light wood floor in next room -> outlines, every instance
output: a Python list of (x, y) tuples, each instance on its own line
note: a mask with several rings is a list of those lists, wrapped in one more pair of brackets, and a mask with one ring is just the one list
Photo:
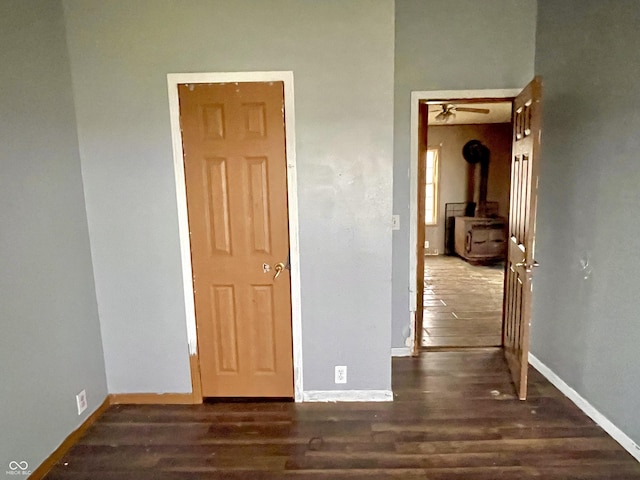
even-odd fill
[(224, 403), (189, 406), (111, 406), (47, 476), (46, 480), (342, 480), (529, 480), (640, 480), (640, 464), (531, 367), (528, 401), (516, 400), (501, 350), (493, 349), (423, 352), (420, 358), (393, 358), (394, 402), (372, 403)]
[(424, 312), (422, 346), (429, 348), (496, 346), (501, 345), (503, 285), (504, 279), (504, 264), (489, 266), (474, 266), (455, 256), (425, 256), (425, 269)]

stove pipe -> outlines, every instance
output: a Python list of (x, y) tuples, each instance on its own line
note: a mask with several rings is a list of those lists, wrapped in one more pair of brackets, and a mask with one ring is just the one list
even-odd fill
[[(490, 150), (478, 140), (471, 140), (465, 144), (462, 150), (463, 157), (470, 165), (470, 174), (472, 174), (474, 188), (472, 201), (475, 205), (474, 217), (486, 217), (486, 206), (488, 182), (490, 154)], [(480, 171), (478, 177), (478, 168)]]

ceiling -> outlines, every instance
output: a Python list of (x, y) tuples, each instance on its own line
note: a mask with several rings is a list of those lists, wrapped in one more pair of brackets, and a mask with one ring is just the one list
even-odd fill
[(455, 119), (451, 118), (448, 122), (443, 122), (435, 120), (436, 115), (442, 111), (440, 105), (429, 103), (429, 116), (428, 123), (430, 126), (447, 125), (472, 124), (507, 123), (511, 122), (511, 102), (477, 103), (467, 103), (451, 101), (441, 103), (452, 103), (459, 107), (482, 108), (491, 110), (489, 114), (462, 112), (456, 112)]

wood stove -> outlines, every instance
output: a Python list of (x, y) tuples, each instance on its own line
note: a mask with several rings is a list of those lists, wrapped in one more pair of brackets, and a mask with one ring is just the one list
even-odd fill
[(504, 217), (488, 215), (486, 205), (490, 155), (489, 149), (478, 140), (470, 140), (463, 148), (463, 156), (469, 164), (470, 176), (473, 182), (473, 199), (468, 199), (474, 213), (469, 212), (469, 216), (455, 217), (454, 240), (455, 252), (461, 257), (473, 264), (488, 264), (504, 260), (506, 252), (507, 221)]

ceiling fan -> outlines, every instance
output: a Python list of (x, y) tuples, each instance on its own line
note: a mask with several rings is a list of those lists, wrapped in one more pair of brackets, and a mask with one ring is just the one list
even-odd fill
[(463, 112), (483, 114), (489, 114), (491, 110), (483, 108), (460, 107), (456, 105), (448, 103), (441, 104), (434, 104), (442, 110), (435, 116), (435, 120), (439, 122), (447, 122), (456, 118), (456, 112)]

